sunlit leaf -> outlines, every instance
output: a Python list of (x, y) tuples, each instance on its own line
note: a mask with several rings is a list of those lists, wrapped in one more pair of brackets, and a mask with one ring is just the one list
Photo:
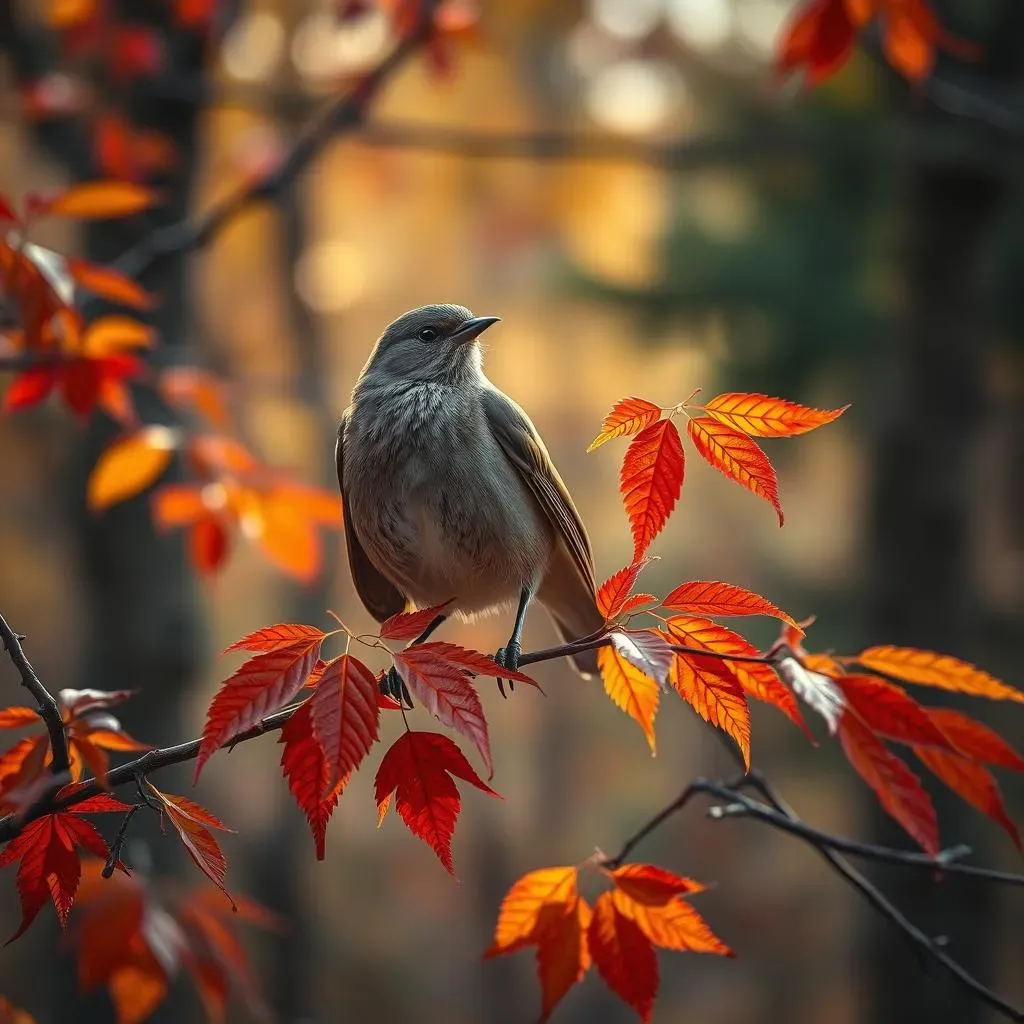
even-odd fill
[(706, 887), (700, 883), (688, 878), (683, 877), (651, 864), (634, 863), (621, 866), (609, 872), (617, 888), (633, 901), (650, 906), (662, 907), (677, 895), (692, 894), (703, 891)]
[(774, 617), (795, 627), (796, 623), (791, 616), (758, 594), (735, 585), (716, 581), (691, 581), (675, 588), (661, 603), (663, 607), (681, 614), (725, 617), (759, 615)]
[(243, 650), (247, 651), (266, 652), (289, 647), (297, 642), (322, 640), (327, 635), (317, 627), (301, 624), (288, 623), (265, 627), (248, 634), (225, 649), (224, 653)]
[(596, 598), (597, 608), (607, 620), (612, 620), (619, 615), (628, 599), (640, 573), (650, 560), (645, 558), (619, 570), (610, 577), (599, 587)]
[(67, 270), (77, 285), (99, 297), (127, 307), (143, 310), (151, 309), (155, 302), (152, 296), (131, 279), (109, 268), (100, 266), (80, 258), (67, 257)]
[(650, 1020), (659, 985), (658, 964), (653, 947), (636, 922), (619, 912), (611, 892), (605, 892), (596, 901), (587, 935), (589, 949), (594, 965), (608, 986), (638, 1013), (643, 1022)]
[(131, 182), (109, 180), (83, 183), (69, 189), (45, 205), (44, 212), (50, 215), (65, 216), (80, 219), (99, 219), (118, 218), (136, 214), (153, 206), (158, 200), (157, 192)]
[(424, 631), (456, 598), (452, 598), (444, 603), (410, 612), (404, 612), (391, 616), (382, 623), (379, 630), (380, 639), (403, 641), (410, 641), (421, 635)]
[(925, 650), (884, 645), (869, 648), (860, 653), (854, 660), (868, 669), (892, 676), (904, 682), (998, 700), (1024, 701), (1024, 693), (1000, 681), (986, 672), (969, 663), (950, 656)]
[(837, 419), (849, 406), (831, 410), (824, 410), (807, 407), (791, 401), (759, 394), (726, 393), (716, 396), (704, 404), (704, 411), (713, 418), (749, 436), (780, 437), (800, 435)]
[(878, 677), (858, 674), (841, 674), (834, 680), (844, 694), (847, 704), (871, 730), (880, 735), (906, 744), (933, 746), (954, 754), (954, 747), (924, 708), (915, 701), (900, 687)]
[(928, 715), (961, 754), (972, 760), (990, 764), (1016, 771), (1024, 771), (1024, 759), (1000, 736), (993, 730), (957, 711), (947, 708), (926, 708)]
[(615, 704), (633, 718), (642, 728), (650, 746), (653, 755), (656, 751), (654, 721), (660, 700), (661, 688), (657, 682), (632, 664), (612, 647), (603, 647), (597, 650), (598, 666), (606, 693)]
[(145, 427), (134, 433), (117, 439), (102, 452), (90, 474), (87, 486), (87, 507), (93, 511), (99, 511), (132, 497), (149, 487), (165, 472), (171, 461), (179, 441), (178, 432), (163, 426), (154, 425)]
[(320, 745), (327, 763), (327, 781), (324, 789), (332, 789), (344, 778), (356, 770), (378, 738), (379, 709), (377, 703), (378, 689), (376, 678), (362, 662), (348, 655), (343, 655), (327, 664), (309, 705), (313, 732)]
[(488, 958), (517, 951), (537, 942), (541, 934), (554, 922), (571, 914), (577, 899), (577, 883), (578, 869), (574, 866), (558, 866), (531, 871), (517, 880), (502, 901), (492, 943), (484, 955)]
[(627, 398), (616, 403), (603, 422), (601, 432), (590, 445), (586, 451), (591, 452), (615, 437), (635, 435), (661, 417), (661, 408), (641, 398)]
[(620, 473), (620, 488), (634, 541), (633, 562), (640, 561), (653, 540), (663, 528), (679, 497), (684, 475), (684, 456), (680, 438), (673, 421), (665, 419), (646, 427), (631, 443), (624, 458)]
[(719, 955), (731, 958), (735, 956), (734, 952), (717, 937), (697, 910), (685, 899), (675, 896), (662, 903), (653, 903), (635, 898), (621, 888), (611, 894), (614, 904), (620, 913), (634, 921), (654, 946), (675, 951)]
[(148, 348), (153, 344), (154, 333), (152, 328), (138, 321), (128, 317), (111, 315), (95, 320), (86, 328), (82, 342), (84, 354), (90, 358), (98, 358), (122, 352)]

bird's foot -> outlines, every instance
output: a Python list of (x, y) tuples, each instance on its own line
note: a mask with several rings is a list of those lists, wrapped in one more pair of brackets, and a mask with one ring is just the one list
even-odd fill
[[(498, 650), (495, 656), (495, 660), (499, 666), (515, 671), (519, 670), (519, 661), (522, 653), (520, 643), (516, 640), (510, 640), (508, 645)], [(497, 683), (499, 691), (504, 699), (506, 696), (504, 686), (506, 680), (498, 678)], [(514, 681), (508, 679), (509, 693), (514, 692)]]
[(395, 667), (393, 665), (386, 674), (380, 684), (380, 693), (390, 697), (409, 709), (414, 707), (408, 688)]

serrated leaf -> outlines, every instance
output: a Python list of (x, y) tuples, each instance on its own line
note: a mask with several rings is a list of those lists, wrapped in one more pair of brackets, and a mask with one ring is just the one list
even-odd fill
[(225, 649), (224, 653), (242, 650), (260, 652), (267, 652), (289, 647), (296, 642), (322, 640), (326, 634), (316, 627), (302, 624), (277, 624), (252, 632)]
[(611, 871), (610, 875), (618, 889), (634, 902), (655, 907), (663, 906), (676, 896), (704, 891), (705, 886), (691, 879), (683, 877), (651, 864), (633, 863), (623, 865)]
[(379, 710), (377, 700), (379, 692), (375, 676), (361, 661), (348, 655), (343, 655), (326, 665), (317, 688), (309, 702), (312, 730), (323, 751), (327, 766), (326, 790), (330, 790), (356, 770), (378, 738)]
[(389, 794), (394, 793), (395, 809), (412, 833), (430, 845), (447, 871), (454, 874), (451, 850), (451, 840), (461, 806), (460, 794), (453, 777), (461, 778), (492, 796), (499, 796), (480, 779), (458, 747), (448, 737), (435, 733), (407, 731), (399, 737), (382, 759), (375, 781), (375, 796), (378, 808)]
[(791, 401), (760, 394), (726, 393), (715, 397), (705, 404), (704, 411), (716, 420), (750, 436), (771, 437), (786, 437), (802, 434), (835, 420), (848, 409), (849, 405), (833, 410), (823, 410), (805, 406)]
[(589, 949), (594, 965), (609, 988), (635, 1010), (645, 1023), (650, 1020), (659, 985), (657, 957), (649, 940), (636, 923), (618, 910), (612, 892), (605, 892), (596, 901), (587, 935)]
[(641, 559), (654, 539), (663, 528), (679, 497), (684, 475), (684, 456), (680, 437), (672, 420), (661, 420), (644, 429), (628, 447), (620, 472), (620, 490), (634, 541), (633, 562)]
[(453, 598), (441, 604), (411, 612), (402, 612), (388, 618), (380, 626), (379, 635), (381, 639), (404, 641), (413, 640), (422, 634), (426, 629), (456, 598)]
[(651, 749), (652, 755), (656, 753), (654, 722), (660, 700), (661, 688), (657, 682), (632, 664), (613, 647), (602, 647), (597, 650), (598, 668), (607, 694), (611, 700), (637, 722), (643, 730)]
[(851, 764), (876, 794), (882, 806), (926, 852), (934, 856), (939, 852), (939, 840), (936, 814), (930, 797), (909, 767), (888, 749), (870, 730), (855, 717), (844, 713), (840, 719), (838, 733), (844, 751)]
[(951, 656), (920, 649), (883, 645), (869, 648), (857, 655), (854, 660), (868, 669), (895, 677), (904, 682), (996, 700), (1024, 701), (1024, 693), (1002, 682), (974, 665)]
[(1024, 760), (1004, 739), (991, 729), (959, 712), (948, 708), (926, 708), (928, 715), (961, 754), (972, 760), (990, 764), (1016, 771), (1024, 771)]
[(578, 897), (577, 887), (578, 869), (574, 866), (559, 866), (540, 869), (528, 873), (517, 880), (505, 896), (500, 907), (492, 944), (484, 954), (485, 958), (511, 953), (538, 942), (541, 935), (553, 924), (572, 913)]
[(15, 729), (30, 725), (38, 725), (41, 721), (40, 714), (34, 709), (29, 707), (13, 706), (0, 710), (0, 729)]
[(661, 408), (641, 398), (625, 398), (616, 403), (603, 421), (601, 432), (589, 446), (587, 452), (591, 452), (615, 437), (632, 435), (638, 433), (661, 417)]
[(654, 680), (663, 688), (667, 685), (669, 673), (674, 656), (671, 646), (658, 630), (652, 629), (617, 629), (609, 634), (609, 638), (615, 651), (636, 668)]
[(644, 558), (616, 572), (603, 583), (598, 590), (596, 600), (598, 609), (607, 621), (614, 619), (623, 609), (641, 571), (649, 563), (650, 559)]
[(197, 757), (195, 775), (197, 779), (203, 766), (218, 748), (240, 734), (255, 726), (268, 714), (280, 708), (297, 694), (305, 682), (318, 658), (322, 637), (312, 636), (294, 642), (288, 646), (265, 652), (248, 660), (224, 682), (209, 707), (201, 745)]
[(632, 898), (626, 891), (615, 891), (611, 896), (619, 912), (633, 920), (654, 946), (675, 951), (719, 955), (731, 958), (735, 956), (734, 952), (718, 938), (697, 911), (686, 899), (676, 896), (661, 904), (652, 904)]
[(549, 1019), (554, 1010), (570, 989), (584, 977), (591, 963), (587, 935), (593, 913), (584, 899), (577, 898), (574, 910), (543, 930), (537, 943), (536, 961), (542, 996), (541, 1024)]
[(774, 469), (767, 457), (757, 444), (745, 435), (724, 424), (706, 416), (689, 419), (688, 432), (698, 452), (709, 464), (727, 477), (770, 503), (777, 512), (780, 527), (785, 520), (778, 494), (778, 485)]
[(490, 677), (507, 679), (528, 684), (540, 688), (534, 680), (524, 673), (499, 666), (493, 657), (452, 644), (439, 641), (432, 641), (414, 646), (402, 654), (407, 654), (414, 650), (421, 653), (411, 655), (415, 658), (422, 656), (424, 651), (441, 658), (453, 666), (459, 667), (469, 673)]
[(923, 708), (900, 687), (878, 677), (859, 674), (840, 674), (835, 680), (837, 686), (842, 690), (847, 704), (874, 733), (910, 745), (921, 745), (937, 747), (954, 754), (955, 748)]
[(794, 627), (798, 626), (794, 619), (779, 608), (756, 593), (731, 584), (715, 581), (691, 581), (675, 588), (661, 603), (662, 607), (683, 614), (717, 617), (760, 615), (774, 617)]
[(487, 723), (479, 697), (463, 669), (449, 661), (431, 645), (416, 645), (394, 655), (395, 667), (408, 688), (441, 723), (454, 729), (469, 738), (477, 748), (490, 777), (493, 771)]

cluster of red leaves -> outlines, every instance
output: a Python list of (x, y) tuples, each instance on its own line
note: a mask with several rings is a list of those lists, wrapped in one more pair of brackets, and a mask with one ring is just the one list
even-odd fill
[[(431, 69), (439, 77), (449, 79), (454, 74), (454, 54), (457, 46), (476, 43), (480, 40), (480, 8), (476, 0), (440, 0), (433, 12), (431, 29), (424, 44), (424, 51)], [(404, 38), (417, 30), (424, 5), (418, 0), (377, 0), (378, 5), (389, 17), (396, 35)], [(340, 0), (339, 14), (344, 19), (352, 19), (367, 13), (373, 5), (365, 0)]]
[[(401, 705), (380, 692), (378, 676), (349, 652), (325, 662), (321, 657), (322, 643), (333, 635), (309, 625), (283, 624), (253, 632), (228, 649), (253, 653), (223, 684), (210, 706), (196, 765), (196, 777), (216, 750), (261, 727), (262, 720), (292, 702), (304, 688), (314, 691), (293, 709), (281, 732), (283, 774), (296, 801), (308, 819), (319, 859), (324, 858), (326, 826), (350, 777), (379, 739), (381, 710), (397, 710)], [(447, 870), (453, 871), (451, 843), (461, 803), (456, 777), (495, 797), (453, 741), (443, 734), (409, 730), (408, 725), (380, 761), (374, 785), (379, 823), (392, 803), (410, 830), (432, 847)], [(446, 642), (429, 642), (392, 652), (393, 665), (408, 689), (430, 715), (472, 741), (490, 775), (492, 764), (487, 723), (472, 678), (477, 675), (534, 683), (527, 675), (499, 667), (493, 658)], [(372, 646), (413, 640), (444, 606), (396, 615), (382, 624)]]
[(803, 68), (809, 85), (817, 85), (840, 69), (852, 54), (857, 34), (875, 20), (879, 22), (884, 55), (891, 65), (909, 80), (918, 81), (928, 77), (934, 65), (937, 50), (941, 49), (966, 59), (977, 58), (978, 47), (946, 32), (925, 0), (807, 0), (794, 13), (786, 30), (776, 58), (777, 72), (786, 75)]
[(143, 324), (124, 316), (109, 316), (86, 325), (73, 304), (75, 288), (81, 288), (122, 305), (142, 310), (151, 306), (150, 296), (129, 279), (111, 270), (77, 258), (63, 256), (29, 242), (26, 237), (32, 222), (40, 216), (53, 215), (86, 220), (129, 216), (146, 210), (157, 200), (154, 192), (127, 182), (101, 181), (78, 185), (53, 197), (29, 196), (20, 215), (3, 196), (0, 200), (0, 253), (0, 298), (13, 312), (19, 327), (0, 332), (5, 355), (23, 355), (33, 363), (14, 378), (4, 397), (3, 410), (10, 411), (36, 405), (57, 389), (69, 408), (84, 419), (98, 404), (119, 422), (132, 423), (135, 417), (127, 382), (140, 376), (143, 366), (135, 354), (152, 343), (152, 334)]
[(202, 575), (212, 575), (224, 566), (236, 531), (255, 544), (271, 563), (302, 583), (314, 580), (323, 566), (319, 528), (341, 529), (341, 500), (335, 492), (299, 484), (288, 475), (261, 462), (225, 430), (231, 422), (223, 386), (212, 375), (189, 367), (165, 370), (159, 381), (160, 393), (170, 405), (196, 412), (205, 424), (204, 432), (187, 432), (154, 425), (142, 426), (117, 438), (98, 459), (87, 485), (87, 503), (95, 512), (129, 498), (152, 486), (168, 468), (177, 452), (182, 454), (195, 481), (161, 486), (152, 496), (153, 521), (159, 530), (188, 529), (188, 549), (193, 566)]
[(935, 855), (940, 849), (938, 823), (931, 798), (909, 766), (885, 745), (888, 740), (909, 747), (918, 760), (942, 783), (1001, 826), (1022, 850), (1019, 832), (1008, 815), (996, 779), (986, 765), (1024, 772), (1024, 759), (995, 731), (955, 709), (923, 706), (908, 693), (904, 684), (935, 688), (994, 700), (1024, 703), (1024, 694), (965, 661), (935, 652), (889, 646), (871, 647), (854, 656), (840, 657), (811, 654), (804, 649), (801, 636), (788, 626), (782, 638), (795, 655), (779, 667), (802, 698), (823, 716), (855, 770), (876, 793), (882, 806), (926, 852)]
[(231, 990), (244, 997), (255, 1017), (267, 1016), (259, 994), (259, 983), (237, 934), (239, 924), (244, 922), (266, 928), (280, 928), (274, 916), (251, 900), (239, 898), (233, 908), (217, 889), (206, 887), (183, 894), (161, 892), (136, 876), (117, 871), (109, 878), (102, 877), (103, 862), (89, 858), (82, 863), (82, 876), (70, 932), (76, 950), (79, 987), (85, 993), (105, 985), (114, 1005), (118, 1024), (137, 1024), (149, 1017), (165, 998), (171, 983), (183, 970), (193, 979), (210, 1021), (224, 1021)]
[(655, 948), (729, 956), (735, 955), (716, 936), (687, 898), (705, 889), (700, 883), (649, 864), (629, 864), (600, 871), (614, 886), (600, 895), (592, 908), (579, 893), (577, 867), (553, 867), (530, 872), (515, 883), (502, 902), (492, 944), (485, 954), (489, 958), (534, 946), (542, 991), (542, 1021), (546, 1021), (562, 998), (594, 965), (606, 984), (646, 1021), (650, 1019), (659, 986), (658, 965)]
[(764, 452), (752, 438), (788, 437), (802, 434), (833, 421), (847, 409), (821, 410), (758, 394), (729, 393), (716, 396), (703, 406), (692, 405), (688, 401), (667, 409), (641, 398), (626, 398), (615, 404), (603, 422), (601, 432), (588, 448), (590, 452), (616, 437), (636, 435), (627, 450), (621, 468), (620, 487), (634, 540), (634, 562), (639, 561), (666, 523), (679, 497), (684, 477), (685, 461), (681, 438), (673, 420), (678, 413), (687, 416), (687, 431), (699, 455), (721, 473), (770, 503), (776, 511), (781, 526), (784, 520), (775, 471)]

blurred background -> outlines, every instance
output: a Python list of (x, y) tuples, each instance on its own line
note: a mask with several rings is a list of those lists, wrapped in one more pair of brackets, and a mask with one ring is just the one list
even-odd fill
[[(157, 264), (142, 283), (160, 294), (158, 362), (212, 367), (230, 380), (243, 438), (260, 456), (332, 488), (334, 428), (372, 343), (388, 320), (423, 302), (459, 302), (504, 321), (487, 335), (487, 374), (531, 413), (592, 532), (599, 580), (628, 562), (632, 546), (616, 487), (622, 442), (584, 455), (611, 403), (631, 393), (671, 405), (697, 389), (761, 391), (824, 407), (853, 403), (841, 421), (806, 438), (765, 444), (779, 471), (786, 528), (766, 505), (690, 457), (682, 498), (643, 585), (659, 594), (685, 579), (723, 579), (758, 591), (797, 616), (818, 615), (808, 646), (850, 652), (881, 641), (937, 649), (977, 662), (1012, 684), (1024, 681), (1024, 291), (1019, 285), (1024, 246), (1024, 7), (1016, 0), (934, 0), (945, 27), (981, 43), (985, 56), (969, 65), (940, 59), (934, 81), (912, 88), (885, 66), (873, 37), (838, 76), (810, 94), (774, 80), (771, 61), (795, 0), (488, 0), (476, 40), (453, 50), (450, 63), (416, 58), (392, 78), (363, 128), (332, 143), (279, 202), (248, 208), (201, 254)], [(467, 791), (454, 846), (457, 882), (392, 815), (376, 831), (369, 764), (343, 794), (321, 865), (281, 777), (273, 736), (213, 760), (195, 796), (240, 832), (224, 839), (230, 883), (288, 919), (286, 935), (252, 934), (251, 955), (272, 1016), (281, 1022), (533, 1020), (540, 1000), (530, 954), (482, 962), (501, 896), (522, 872), (610, 851), (695, 776), (733, 773), (716, 740), (678, 700), (663, 699), (654, 760), (637, 725), (559, 664), (535, 672), (548, 694), (482, 692), (491, 726), (500, 803)], [(172, 22), (165, 0), (110, 1), (109, 10), (157, 31), (162, 47), (129, 82), (101, 39), (72, 61), (60, 44), (60, 19), (77, 5), (3, 1), (0, 6), (0, 190), (10, 197), (120, 172), (155, 181), (166, 193), (165, 222), (202, 210), (277, 162), (312, 117), (393, 43), (376, 4), (262, 0), (185, 5), (210, 15), (201, 33)], [(275, 621), (327, 622), (326, 607), (367, 628), (337, 535), (328, 538), (322, 575), (312, 587), (295, 586), (243, 543), (213, 583), (197, 583), (178, 534), (154, 536), (145, 496), (95, 517), (84, 510), (84, 479), (115, 428), (98, 416), (84, 431), (56, 403), (6, 419), (0, 427), (0, 586), (2, 608), (49, 687), (141, 688), (120, 716), (133, 735), (160, 744), (198, 734), (211, 693), (236, 664), (216, 654), (243, 633)], [(998, 1019), (925, 964), (803, 845), (750, 822), (708, 822), (697, 808), (645, 841), (637, 857), (719, 885), (695, 901), (738, 960), (663, 954), (656, 1020), (714, 1024), (982, 1023)], [(880, 867), (869, 872), (904, 911), (1005, 997), (1024, 1004), (1024, 906), (1019, 892)], [(906, 847), (832, 742), (816, 750), (772, 708), (753, 708), (753, 758), (813, 826)], [(0, 954), (0, 991), (47, 1023), (112, 1021), (105, 994), (80, 999), (52, 914), (44, 913), (28, 936)], [(944, 842), (971, 844), (982, 863), (1019, 871), (1020, 861), (1002, 832), (934, 786)], [(42, 224), (36, 241), (110, 262), (140, 237), (135, 221), (86, 228)], [(160, 876), (198, 877), (178, 844), (138, 819), (130, 855)], [(558, 1009), (561, 1022), (628, 1021), (632, 1014), (591, 976)], [(445, 626), (443, 637), (489, 652), (506, 640), (507, 622)], [(970, 711), (1024, 744), (1024, 714), (975, 702)], [(185, 982), (152, 1020), (199, 1021), (202, 1009)], [(0, 931), (13, 931), (17, 911), (11, 874), (4, 875)], [(524, 650), (554, 641), (545, 617), (531, 616)], [(187, 767), (156, 779), (165, 790), (193, 795)], [(1004, 780), (1010, 815), (1024, 820), (1024, 786)], [(131, 142), (143, 131), (170, 141), (170, 153)], [(2, 703), (23, 701), (8, 665)], [(743, 632), (765, 645), (774, 629), (756, 622)], [(143, 416), (158, 422), (166, 411), (141, 401)]]

